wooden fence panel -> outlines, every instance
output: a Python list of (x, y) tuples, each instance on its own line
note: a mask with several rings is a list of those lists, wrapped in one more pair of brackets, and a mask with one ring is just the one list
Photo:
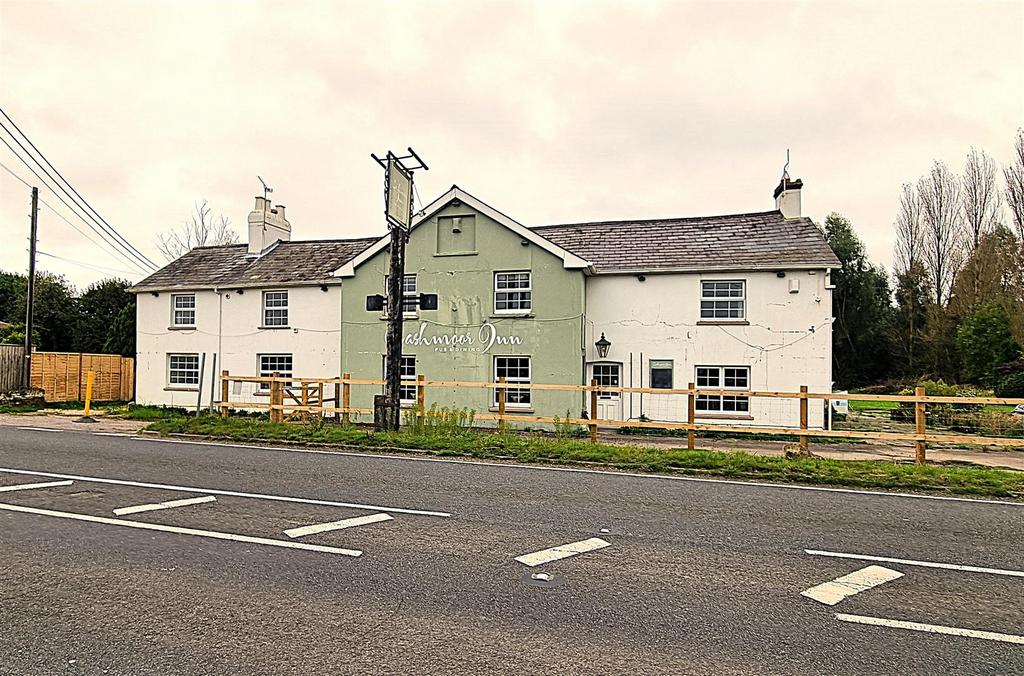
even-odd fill
[(0, 345), (0, 392), (8, 392), (22, 387), (24, 363), (24, 347), (17, 345)]
[(90, 370), (95, 372), (92, 396), (93, 401), (132, 400), (134, 391), (134, 359), (117, 355), (85, 354), (79, 353), (33, 352), (31, 379), (33, 386), (43, 388), (47, 402), (80, 401), (85, 397), (87, 374)]

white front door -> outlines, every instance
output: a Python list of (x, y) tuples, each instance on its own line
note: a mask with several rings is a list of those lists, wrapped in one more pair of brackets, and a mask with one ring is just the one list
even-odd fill
[[(618, 421), (622, 420), (622, 397), (620, 392), (614, 391), (599, 391), (597, 405), (597, 419)], [(621, 363), (595, 363), (591, 365), (591, 378), (596, 381), (598, 386), (609, 387), (621, 387)]]

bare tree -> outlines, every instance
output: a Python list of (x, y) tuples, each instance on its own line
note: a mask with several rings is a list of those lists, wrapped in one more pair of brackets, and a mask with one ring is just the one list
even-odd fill
[(962, 249), (963, 234), (962, 230), (961, 191), (957, 177), (942, 162), (935, 162), (930, 172), (919, 180), (918, 187), (924, 231), (924, 260), (929, 271), (937, 306), (942, 306), (948, 300), (955, 277), (963, 262)]
[(1014, 156), (1010, 164), (1004, 167), (1003, 171), (1006, 183), (1005, 190), (1006, 202), (1011, 212), (1013, 221), (1016, 227), (1018, 236), (1024, 243), (1024, 128), (1017, 130)]
[(996, 183), (996, 164), (985, 152), (971, 147), (965, 164), (962, 182), (962, 204), (966, 236), (964, 244), (973, 252), (977, 248), (983, 235), (994, 230), (997, 224), (1001, 209), (1001, 196)]
[(894, 250), (894, 267), (897, 274), (909, 271), (915, 263), (923, 263), (924, 232), (921, 211), (921, 201), (914, 187), (909, 184), (904, 184), (901, 191), (899, 210), (894, 226), (896, 235), (896, 240)]
[(194, 204), (195, 213), (190, 216), (180, 228), (173, 228), (166, 234), (158, 235), (157, 248), (168, 261), (173, 261), (197, 247), (236, 244), (239, 240), (239, 235), (230, 225), (229, 219), (222, 215), (214, 218), (206, 200)]

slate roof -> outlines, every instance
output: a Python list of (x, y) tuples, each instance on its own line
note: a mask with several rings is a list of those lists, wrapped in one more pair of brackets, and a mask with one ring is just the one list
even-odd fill
[[(784, 219), (778, 210), (746, 214), (674, 219), (617, 221), (540, 226), (530, 230), (590, 263), (596, 273), (723, 270), (775, 270), (788, 267), (837, 267), (841, 266), (818, 227), (808, 218)], [(245, 244), (196, 248), (140, 282), (131, 289), (138, 292), (207, 289), (218, 287), (240, 288), (341, 283), (332, 273), (382, 238), (282, 242), (259, 258), (247, 256)]]
[(590, 262), (597, 273), (621, 272), (777, 269), (787, 267), (839, 267), (840, 263), (826, 242), (820, 229), (808, 218), (786, 219), (777, 211), (691, 218), (602, 222), (542, 226), (533, 228), (535, 232)]
[(196, 248), (149, 276), (133, 287), (133, 291), (147, 291), (187, 289), (209, 289), (215, 287), (243, 288), (308, 284), (337, 284), (342, 280), (330, 276), (333, 272), (380, 238), (379, 237), (339, 240), (319, 240), (280, 242), (270, 251), (257, 258), (246, 255), (248, 245), (242, 244)]

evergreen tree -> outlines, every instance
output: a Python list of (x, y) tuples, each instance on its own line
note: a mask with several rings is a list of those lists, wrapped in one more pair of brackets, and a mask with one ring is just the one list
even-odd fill
[(961, 324), (956, 333), (956, 344), (963, 362), (965, 375), (968, 379), (994, 385), (998, 366), (1014, 361), (1021, 353), (1021, 348), (1011, 335), (1009, 315), (1004, 307), (994, 302), (984, 305)]
[(850, 387), (878, 381), (890, 375), (892, 311), (888, 278), (885, 272), (868, 261), (864, 245), (847, 219), (835, 212), (826, 217), (824, 226), (827, 241), (841, 262), (841, 268), (832, 271), (834, 324), (833, 331), (833, 377), (841, 387)]
[(130, 306), (134, 312), (134, 296), (126, 290), (131, 286), (127, 281), (116, 279), (107, 279), (96, 283), (88, 287), (79, 299), (79, 327), (75, 343), (75, 351), (90, 353), (104, 352), (103, 348), (114, 323), (124, 308)]
[(895, 307), (893, 319), (892, 343), (894, 363), (903, 374), (916, 376), (920, 375), (923, 364), (927, 361), (925, 336), (931, 293), (928, 271), (920, 260), (913, 260), (906, 270), (896, 275)]
[(107, 354), (118, 354), (129, 357), (135, 357), (136, 349), (136, 306), (134, 296), (132, 302), (124, 306), (111, 326), (101, 351)]

